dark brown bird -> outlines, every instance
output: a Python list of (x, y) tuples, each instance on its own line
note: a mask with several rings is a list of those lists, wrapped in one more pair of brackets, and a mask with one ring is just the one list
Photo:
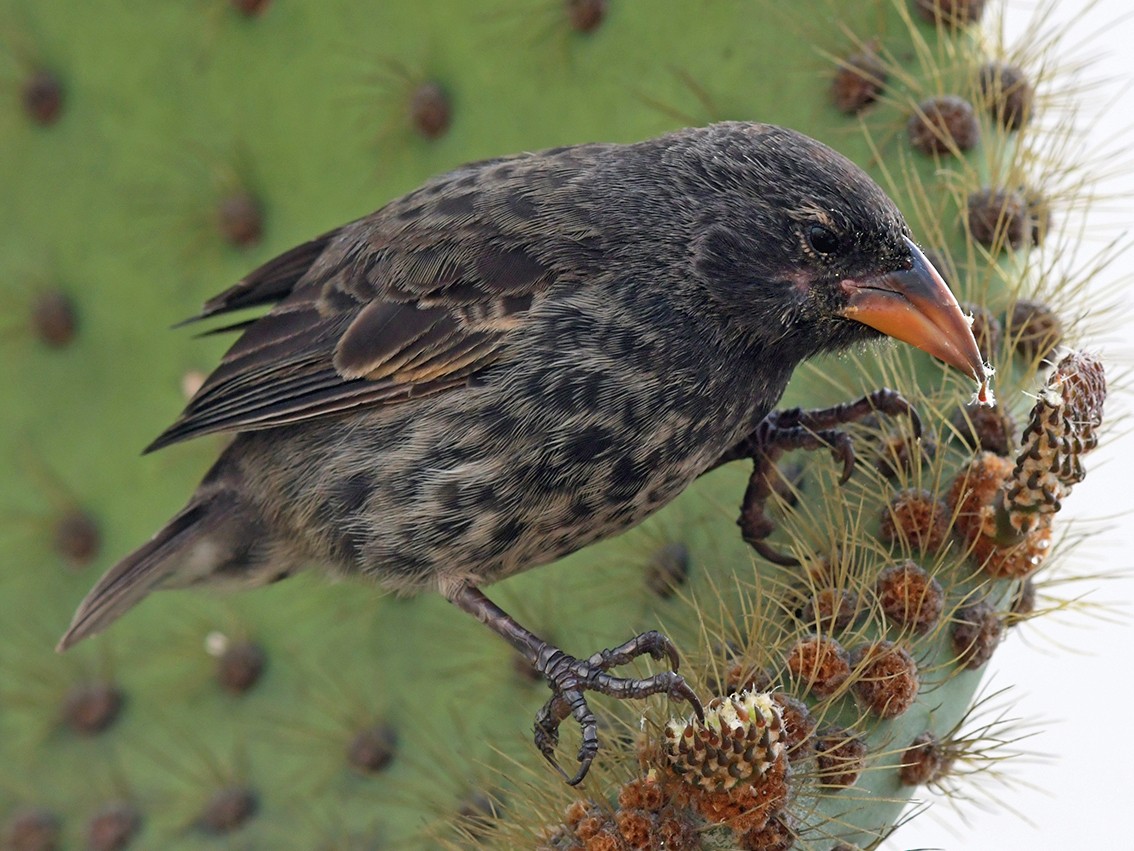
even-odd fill
[(652, 632), (585, 660), (571, 657), (524, 629), (484, 596), (478, 588), (626, 530), (667, 503), (754, 430), (775, 404), (801, 360), (885, 333), (903, 339), (982, 379), (984, 367), (967, 322), (944, 283), (914, 244), (896, 206), (858, 167), (820, 143), (789, 130), (759, 124), (725, 123), (629, 145), (589, 144), (474, 163), (433, 179), (417, 190), (274, 259), (206, 304), (196, 320), (271, 304), (270, 313), (226, 327), (242, 334), (178, 419), (149, 449), (217, 431), (238, 433), (183, 509), (147, 543), (110, 569), (80, 605), (60, 650), (101, 630), (154, 589), (199, 586), (256, 587), (314, 565), (339, 574), (364, 574), (394, 592), (438, 591), (510, 641), (546, 676), (553, 694), (537, 719), (537, 744), (550, 759), (560, 720), (572, 713), (584, 729), (577, 783), (599, 748), (585, 690), (630, 698), (660, 692), (701, 704), (673, 669), (640, 681), (613, 677), (606, 670), (644, 652), (678, 663), (670, 642)]

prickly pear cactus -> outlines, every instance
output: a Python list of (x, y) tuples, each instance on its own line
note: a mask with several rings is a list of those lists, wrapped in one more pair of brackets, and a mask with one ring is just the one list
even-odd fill
[[(122, 0), (10, 0), (0, 7), (0, 289), (4, 319), (0, 435), (0, 847), (16, 849), (210, 848), (535, 847), (552, 849), (869, 848), (888, 835), (915, 789), (948, 789), (980, 746), (970, 724), (983, 667), (1007, 628), (1036, 611), (1036, 581), (1060, 538), (1058, 511), (1098, 438), (1105, 394), (1102, 365), (1079, 345), (1071, 307), (1080, 282), (1058, 276), (1049, 255), (1066, 187), (1045, 183), (1037, 164), (1066, 153), (1064, 131), (1032, 120), (1055, 100), (1041, 74), (1055, 45), (1036, 42), (1012, 57), (991, 37), (978, 0), (820, 0), (686, 3), (678, 0), (424, 0), (402, 3), (190, 0), (137, 7)], [(889, 385), (914, 402), (924, 428), (919, 441), (910, 418), (877, 414), (849, 427), (859, 460), (846, 485), (828, 454), (788, 455), (756, 475), (741, 461), (713, 473), (641, 529), (495, 587), (492, 596), (527, 625), (580, 654), (656, 626), (683, 648), (685, 674), (713, 704), (705, 723), (672, 718), (662, 700), (615, 706), (601, 699), (603, 752), (584, 785), (569, 789), (530, 746), (531, 718), (547, 694), (498, 639), (439, 599), (386, 600), (365, 585), (302, 576), (245, 596), (157, 594), (102, 637), (60, 658), (51, 648), (95, 576), (178, 509), (221, 445), (212, 438), (138, 458), (220, 356), (226, 341), (164, 331), (262, 260), (409, 190), (428, 176), (471, 159), (586, 140), (630, 141), (723, 118), (768, 121), (802, 129), (854, 157), (888, 187), (974, 319), (974, 330), (996, 373), (997, 406), (971, 405), (972, 383), (906, 347), (882, 347), (800, 369), (783, 404), (828, 407)], [(757, 554), (743, 536), (797, 563), (786, 567)]]

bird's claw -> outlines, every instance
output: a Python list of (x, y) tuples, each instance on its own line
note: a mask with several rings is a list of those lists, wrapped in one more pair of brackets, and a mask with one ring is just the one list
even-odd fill
[(830, 445), (832, 454), (836, 462), (842, 462), (842, 471), (838, 482), (840, 486), (845, 484), (850, 478), (853, 472), (856, 456), (854, 445), (849, 435), (841, 431), (820, 432), (818, 436)]
[[(552, 647), (536, 661), (537, 668), (544, 674), (553, 693), (537, 714), (534, 727), (535, 746), (570, 785), (576, 785), (584, 779), (599, 749), (597, 720), (587, 703), (584, 693), (590, 691), (622, 699), (637, 699), (665, 692), (671, 699), (689, 702), (700, 719), (704, 717), (703, 706), (694, 691), (676, 671), (679, 661), (676, 649), (670, 640), (656, 631), (649, 631), (635, 637), (616, 648), (601, 651), (586, 659), (576, 659)], [(553, 757), (559, 738), (559, 726), (570, 714), (582, 729), (582, 741), (576, 758), (580, 765), (575, 775), (570, 778)], [(614, 677), (607, 673), (609, 669), (626, 663), (639, 656), (648, 654), (656, 660), (669, 659), (673, 670), (638, 679)]]
[(893, 416), (909, 416), (915, 437), (921, 439), (922, 429), (920, 418), (911, 404), (896, 391), (882, 388), (856, 401), (824, 409), (805, 410), (798, 408), (770, 412), (750, 435), (723, 455), (719, 463), (746, 457), (751, 459), (754, 465), (744, 497), (738, 522), (745, 540), (763, 557), (772, 563), (796, 567), (800, 561), (777, 550), (766, 542), (775, 527), (765, 511), (766, 501), (772, 493), (776, 462), (783, 453), (791, 450), (828, 448), (842, 467), (839, 484), (845, 484), (853, 473), (855, 458), (854, 444), (849, 435), (836, 428), (877, 413)]

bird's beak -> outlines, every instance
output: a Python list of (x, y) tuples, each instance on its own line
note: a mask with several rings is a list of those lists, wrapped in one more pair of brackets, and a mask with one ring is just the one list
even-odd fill
[(887, 335), (921, 349), (983, 382), (986, 377), (986, 369), (968, 320), (942, 277), (912, 241), (905, 238), (912, 257), (912, 268), (859, 279), (844, 279), (839, 283), (850, 299), (840, 315), (869, 326)]

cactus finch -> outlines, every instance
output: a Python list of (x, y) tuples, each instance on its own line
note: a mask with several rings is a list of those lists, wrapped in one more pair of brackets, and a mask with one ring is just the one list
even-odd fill
[(148, 449), (215, 432), (237, 433), (184, 508), (147, 543), (109, 570), (81, 604), (60, 644), (61, 650), (105, 627), (153, 589), (205, 585), (254, 588), (309, 566), (367, 576), (393, 592), (437, 591), (508, 640), (545, 675), (553, 695), (536, 719), (536, 742), (550, 760), (560, 721), (571, 713), (583, 728), (577, 783), (599, 748), (586, 690), (626, 698), (661, 693), (701, 705), (675, 669), (642, 679), (615, 678), (607, 670), (645, 652), (678, 667), (674, 645), (654, 631), (587, 658), (573, 658), (525, 629), (483, 595), (480, 587), (624, 531), (659, 509), (756, 431), (802, 360), (884, 334), (912, 343), (982, 380), (985, 370), (968, 324), (946, 286), (913, 242), (896, 205), (860, 169), (822, 144), (792, 131), (760, 124), (724, 123), (629, 145), (588, 144), (470, 164), (443, 175), (372, 214), (288, 251), (205, 304), (197, 320), (270, 304), (267, 314), (225, 328), (243, 332), (179, 418)]

